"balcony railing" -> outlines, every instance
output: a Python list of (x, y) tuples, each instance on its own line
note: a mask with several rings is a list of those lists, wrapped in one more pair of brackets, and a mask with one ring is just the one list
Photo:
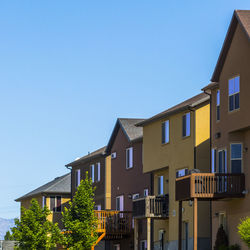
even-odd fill
[(168, 210), (169, 203), (169, 199), (168, 195), (163, 195), (165, 196), (149, 196), (142, 198), (137, 199), (133, 201), (133, 217), (136, 218), (164, 218), (168, 217), (169, 208)]
[(101, 210), (99, 211), (95, 210), (95, 215), (97, 216), (98, 220), (98, 226), (97, 231), (101, 233), (105, 233), (105, 237), (110, 239), (111, 238), (122, 238), (122, 237), (132, 233), (132, 212), (123, 211), (119, 211)]
[(233, 198), (244, 197), (243, 191), (245, 190), (245, 174), (237, 174), (215, 173), (194, 173), (189, 175), (182, 177), (176, 179), (176, 200), (188, 200), (193, 198), (206, 199), (212, 199)]

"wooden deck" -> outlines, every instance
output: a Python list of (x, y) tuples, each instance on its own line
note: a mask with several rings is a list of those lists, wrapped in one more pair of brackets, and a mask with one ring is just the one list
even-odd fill
[(147, 218), (164, 219), (168, 217), (169, 207), (169, 199), (168, 195), (163, 195), (165, 196), (149, 196), (142, 198), (137, 199), (133, 201), (133, 217), (138, 219), (143, 218)]
[(203, 199), (210, 199), (212, 200), (228, 198), (237, 198), (244, 197), (243, 191), (245, 190), (245, 174), (240, 174), (202, 173), (194, 173), (189, 175), (182, 177), (176, 179), (176, 200), (179, 201), (189, 200), (194, 198)]

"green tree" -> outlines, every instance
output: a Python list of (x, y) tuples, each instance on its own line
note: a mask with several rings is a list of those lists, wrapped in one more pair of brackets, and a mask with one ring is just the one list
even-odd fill
[(92, 186), (92, 180), (88, 177), (88, 173), (86, 173), (86, 179), (82, 180), (73, 199), (73, 201), (69, 203), (69, 209), (65, 208), (65, 210), (63, 213), (63, 221), (66, 231), (65, 235), (67, 242), (66, 246), (71, 249), (76, 249), (89, 250), (96, 241), (98, 237), (96, 230), (97, 228), (97, 218), (94, 213), (94, 189)]
[(24, 207), (21, 207), (21, 219), (15, 219), (15, 227), (11, 228), (13, 235), (14, 239), (18, 241), (19, 243), (17, 247), (19, 249), (29, 249), (33, 250), (38, 249), (50, 249), (56, 247), (57, 243), (62, 243), (63, 239), (63, 235), (61, 233), (57, 223), (54, 224), (47, 219), (47, 218), (50, 213), (49, 209), (45, 205), (44, 209), (40, 207), (38, 202), (36, 199), (32, 199), (31, 204), (29, 209), (25, 209)]
[(5, 242), (6, 241), (10, 241), (13, 240), (13, 236), (11, 235), (10, 231), (7, 231), (4, 237)]
[(247, 245), (249, 249), (250, 247), (250, 217), (246, 217), (245, 219), (241, 220), (241, 222), (238, 226), (238, 233), (239, 233), (241, 238), (246, 245)]

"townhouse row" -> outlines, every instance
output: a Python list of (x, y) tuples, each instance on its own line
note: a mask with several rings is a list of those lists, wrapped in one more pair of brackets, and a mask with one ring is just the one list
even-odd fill
[[(218, 228), (222, 225), (228, 236), (230, 244), (239, 244), (243, 250), (248, 249), (241, 241), (237, 232), (237, 226), (242, 218), (250, 215), (250, 197), (248, 193), (250, 186), (250, 153), (248, 149), (250, 143), (250, 10), (238, 10), (234, 13), (218, 60), (210, 84), (203, 88), (201, 93), (148, 119), (130, 119), (118, 118), (107, 145), (66, 165), (72, 173), (56, 179), (18, 199), (24, 207), (32, 197), (36, 197), (42, 205), (47, 204), (53, 212), (51, 220), (60, 222), (60, 211), (74, 195), (80, 182), (88, 171), (96, 188), (95, 195), (95, 205), (96, 213), (101, 210), (111, 217), (110, 224), (106, 226), (105, 236), (94, 249), (112, 249), (117, 250), (140, 249), (167, 249), (180, 250), (197, 249), (208, 250), (213, 248)], [(118, 211), (112, 215), (110, 211)]]

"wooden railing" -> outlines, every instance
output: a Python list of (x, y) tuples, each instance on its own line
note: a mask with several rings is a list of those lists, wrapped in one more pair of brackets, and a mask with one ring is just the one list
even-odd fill
[(155, 218), (164, 218), (168, 217), (169, 207), (169, 198), (168, 194), (163, 196), (148, 196), (146, 197), (133, 200), (133, 217), (136, 218), (146, 218), (150, 217)]
[(245, 178), (244, 174), (205, 173), (194, 173), (189, 175), (182, 177), (176, 179), (176, 200), (186, 200), (194, 198), (207, 199), (214, 199), (231, 198), (244, 197), (243, 191), (245, 190)]
[(130, 234), (132, 231), (132, 214), (131, 212), (123, 211), (117, 211), (101, 210), (99, 211), (95, 210), (95, 215), (97, 216), (98, 220), (98, 224), (97, 231), (100, 232), (105, 232), (107, 238), (108, 237), (112, 237), (112, 235), (118, 235), (122, 236), (123, 235)]

